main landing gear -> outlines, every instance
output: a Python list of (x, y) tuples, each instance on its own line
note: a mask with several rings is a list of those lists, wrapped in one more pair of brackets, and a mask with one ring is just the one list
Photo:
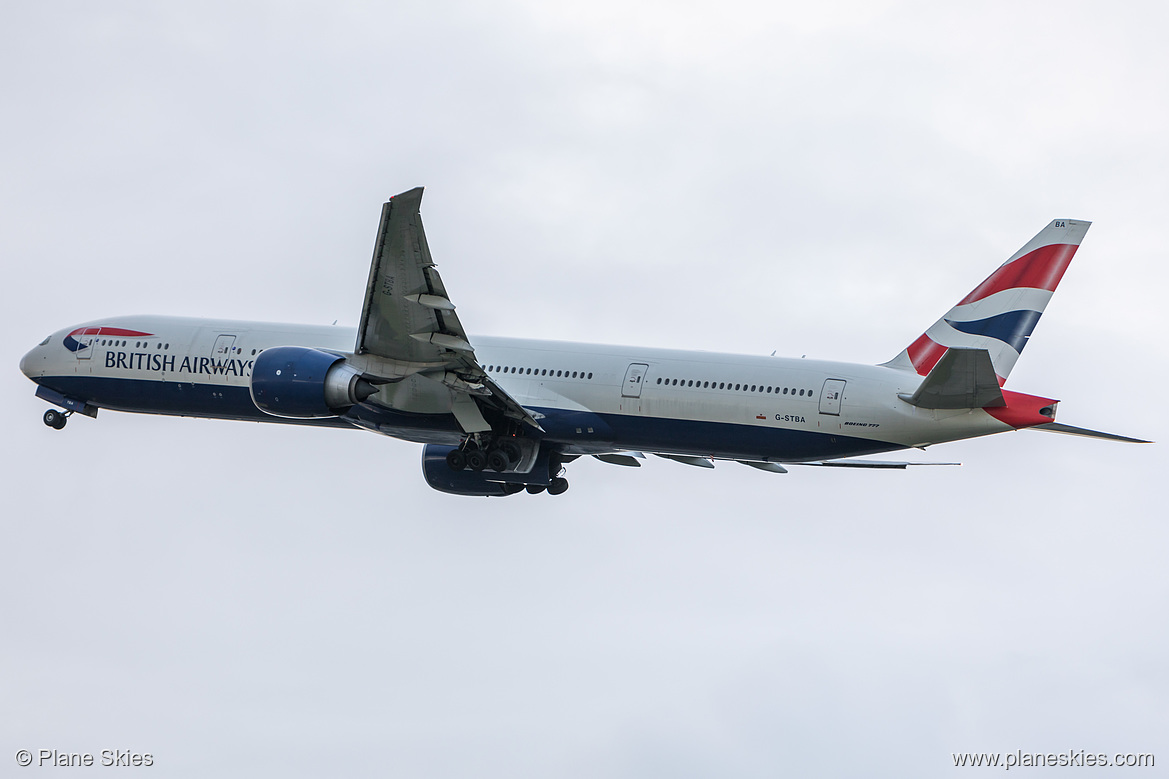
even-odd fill
[(538, 494), (545, 491), (551, 495), (561, 495), (569, 489), (569, 482), (564, 476), (563, 458), (559, 453), (553, 452), (549, 457), (548, 465), (551, 479), (548, 485), (533, 484), (525, 486), (528, 494)]
[(63, 429), (66, 425), (68, 418), (74, 412), (68, 411), (59, 411), (55, 409), (47, 409), (43, 415), (43, 420), (46, 425), (54, 429), (59, 430)]
[[(487, 470), (501, 473), (514, 468), (520, 464), (523, 454), (519, 446), (514, 441), (505, 439), (498, 442), (485, 445), (474, 439), (468, 439), (460, 448), (450, 451), (446, 457), (447, 466), (453, 471), (461, 471), (467, 469), (476, 472)], [(538, 494), (546, 490), (550, 495), (560, 495), (568, 490), (569, 482), (564, 476), (563, 457), (555, 452), (548, 457), (548, 465), (550, 480), (548, 484), (511, 484), (508, 495), (525, 489), (530, 494)]]
[(454, 471), (460, 471), (468, 468), (473, 471), (480, 472), (486, 469), (498, 472), (505, 471), (519, 463), (522, 453), (518, 445), (511, 441), (505, 441), (483, 448), (473, 441), (469, 441), (460, 449), (452, 450), (446, 457), (447, 465)]
[(561, 475), (553, 478), (548, 485), (526, 485), (525, 489), (530, 494), (538, 494), (546, 491), (551, 495), (560, 495), (567, 491), (569, 487), (569, 481)]
[(543, 491), (547, 490), (549, 495), (564, 495), (568, 490), (568, 479), (562, 476), (555, 476), (552, 481), (547, 484), (528, 484), (525, 488), (528, 495), (538, 495)]

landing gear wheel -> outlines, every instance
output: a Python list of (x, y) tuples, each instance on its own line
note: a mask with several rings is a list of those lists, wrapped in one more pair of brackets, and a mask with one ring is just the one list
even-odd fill
[(446, 460), (448, 467), (453, 471), (463, 471), (467, 466), (467, 457), (465, 453), (460, 450), (456, 449), (448, 453)]
[(569, 486), (568, 480), (562, 477), (555, 477), (548, 486), (547, 490), (550, 495), (558, 495), (562, 494), (568, 490)]
[(471, 449), (466, 452), (466, 464), (469, 469), (476, 472), (482, 472), (487, 464), (487, 456), (481, 449)]
[(506, 440), (499, 443), (498, 448), (507, 458), (510, 466), (518, 464), (522, 456), (521, 448), (512, 441)]
[(502, 472), (508, 469), (511, 465), (511, 461), (505, 452), (498, 448), (489, 451), (486, 458), (487, 467), (496, 472)]
[(49, 409), (44, 412), (43, 420), (46, 425), (57, 430), (63, 429), (67, 422), (67, 415), (54, 409)]
[(530, 494), (538, 494), (544, 491), (546, 488), (544, 485), (535, 484), (531, 485), (526, 485), (526, 491)]
[(503, 490), (506, 495), (512, 495), (522, 491), (525, 485), (508, 483), (503, 485)]

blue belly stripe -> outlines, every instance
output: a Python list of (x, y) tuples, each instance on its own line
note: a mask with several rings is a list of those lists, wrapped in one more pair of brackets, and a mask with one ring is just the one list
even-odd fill
[[(738, 459), (813, 460), (881, 453), (907, 448), (899, 444), (844, 435), (771, 426), (572, 411), (538, 407), (530, 409), (544, 415), (540, 421), (546, 432), (544, 440), (568, 454), (581, 454), (615, 448)], [(266, 414), (254, 406), (247, 387), (87, 376), (42, 377), (37, 382), (64, 395), (86, 401), (105, 409), (128, 412), (347, 428), (359, 427), (417, 443), (457, 444), (463, 435), (452, 414), (408, 414), (365, 403), (354, 407), (341, 418), (304, 420), (284, 419)]]

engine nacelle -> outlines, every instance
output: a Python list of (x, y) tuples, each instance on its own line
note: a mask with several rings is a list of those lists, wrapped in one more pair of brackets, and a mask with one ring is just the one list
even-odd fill
[(514, 494), (522, 490), (523, 486), (519, 484), (513, 484), (489, 480), (501, 478), (501, 474), (488, 471), (477, 472), (468, 470), (454, 472), (448, 465), (446, 459), (448, 453), (459, 447), (429, 444), (423, 448), (422, 464), (424, 476), (430, 487), (445, 493), (469, 496), (504, 496)]
[(255, 405), (264, 412), (279, 417), (302, 419), (336, 417), (347, 408), (363, 401), (378, 390), (374, 385), (362, 377), (361, 373), (344, 362), (344, 356), (307, 347), (284, 346), (266, 349), (256, 357), (250, 382), (251, 397)]

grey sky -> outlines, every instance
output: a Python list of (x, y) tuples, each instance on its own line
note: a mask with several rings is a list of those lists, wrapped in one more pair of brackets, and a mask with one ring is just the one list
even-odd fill
[(4, 3), (0, 37), (0, 265), (9, 336), (1, 347), (6, 564), (0, 567), (0, 762), (22, 749), (151, 751), (154, 775), (638, 776), (936, 776), (952, 770), (951, 751), (1152, 752), (1169, 765), (1169, 645), (1162, 445), (1137, 447), (1024, 432), (935, 448), (924, 459), (963, 460), (963, 468), (873, 474), (802, 469), (782, 477), (724, 463), (711, 473), (656, 459), (637, 471), (578, 461), (563, 498), (458, 499), (430, 491), (419, 472), (419, 447), (366, 434), (106, 413), (51, 432), (17, 360), (52, 329), (103, 316), (145, 312), (353, 325), (357, 318), (381, 202), (419, 184), (430, 245), (469, 332), (886, 361), (1054, 217), (1095, 221), (1008, 387), (1061, 398), (1060, 421), (1165, 441), (1164, 269), (1169, 126), (1167, 10), (1159, 4), (1051, 3), (820, 3), (815, 10), (779, 3), (383, 4), (198, 3), (198, 7)]

